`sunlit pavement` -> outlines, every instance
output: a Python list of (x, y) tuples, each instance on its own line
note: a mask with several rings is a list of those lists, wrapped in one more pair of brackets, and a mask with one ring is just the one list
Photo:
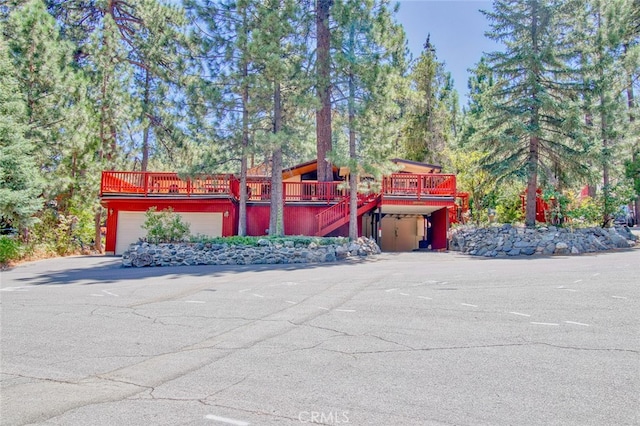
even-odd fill
[(478, 259), (451, 253), (384, 254), (372, 260), (317, 266), (194, 267), (127, 269), (119, 267), (118, 257), (67, 258), (30, 263), (2, 273), (0, 293), (2, 305), (2, 424), (94, 425), (111, 424), (142, 425), (266, 425), (275, 424), (434, 425), (639, 424), (640, 364), (639, 347), (640, 249), (564, 258)]

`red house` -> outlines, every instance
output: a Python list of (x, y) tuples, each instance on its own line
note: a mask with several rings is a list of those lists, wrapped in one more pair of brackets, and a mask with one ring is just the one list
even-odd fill
[[(192, 235), (231, 236), (238, 233), (239, 178), (231, 174), (222, 174), (184, 178), (175, 173), (103, 171), (101, 185), (101, 202), (107, 211), (106, 253), (111, 254), (122, 254), (130, 244), (145, 236), (146, 232), (141, 226), (144, 222), (145, 213), (151, 206), (161, 210), (170, 207), (189, 223)], [(362, 181), (362, 186), (370, 188), (358, 196), (358, 234), (375, 238), (383, 251), (408, 251), (421, 248), (446, 249), (448, 228), (451, 222), (458, 221), (467, 206), (468, 194), (457, 192), (455, 175), (442, 174), (439, 166), (398, 159), (393, 159), (400, 171), (384, 177), (381, 181)], [(284, 230), (286, 235), (347, 236), (349, 219), (349, 197), (346, 181), (347, 170), (334, 167), (334, 180), (330, 182), (318, 182), (316, 160), (283, 170)], [(262, 168), (250, 169), (247, 181), (247, 235), (259, 236), (268, 234), (271, 184), (267, 169)]]

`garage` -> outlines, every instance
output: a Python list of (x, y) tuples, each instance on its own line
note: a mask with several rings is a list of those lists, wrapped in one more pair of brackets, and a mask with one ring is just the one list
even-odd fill
[[(133, 243), (146, 236), (146, 230), (142, 228), (145, 220), (145, 212), (119, 211), (117, 221), (117, 228), (115, 254), (120, 255)], [(215, 237), (222, 236), (222, 231), (223, 213), (197, 212), (186, 212), (184, 213), (179, 213), (183, 222), (188, 223), (190, 227), (190, 231), (192, 235), (203, 235), (211, 237)]]

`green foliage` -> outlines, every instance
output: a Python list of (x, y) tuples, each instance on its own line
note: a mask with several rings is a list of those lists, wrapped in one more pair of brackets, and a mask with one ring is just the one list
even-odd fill
[(17, 79), (14, 77), (15, 71), (8, 59), (7, 48), (4, 39), (0, 37), (0, 218), (14, 227), (21, 230), (30, 225), (34, 214), (39, 210), (42, 205), (41, 193), (42, 183), (38, 173), (38, 166), (33, 157), (36, 148), (25, 136), (27, 119), (26, 106), (20, 93)]
[(409, 77), (412, 88), (406, 101), (405, 122), (402, 134), (402, 143), (407, 159), (434, 164), (444, 164), (448, 161), (446, 148), (453, 142), (457, 131), (458, 101), (458, 95), (453, 86), (453, 82), (450, 73), (446, 72), (444, 63), (437, 60), (436, 49), (428, 37), (421, 55), (414, 64)]
[(496, 205), (495, 207), (498, 223), (511, 223), (522, 222), (524, 218), (524, 213), (522, 209), (522, 203), (519, 192), (513, 187), (506, 189), (497, 196)]
[[(488, 53), (486, 64), (494, 82), (492, 86), (478, 86), (486, 90), (479, 105), (482, 119), (476, 123), (474, 138), (479, 149), (488, 153), (484, 166), (497, 180), (514, 178), (527, 182), (527, 199), (533, 199), (541, 181), (564, 179), (568, 176), (585, 175), (590, 171), (585, 161), (588, 145), (584, 132), (584, 115), (578, 103), (581, 71), (578, 67), (580, 49), (566, 37), (573, 32), (572, 25), (577, 6), (564, 2), (504, 0), (494, 0), (492, 12), (484, 12), (492, 25), (487, 37), (504, 44), (504, 50)], [(535, 203), (527, 203), (526, 223), (529, 227), (535, 225)]]
[(188, 223), (184, 223), (180, 215), (176, 213), (170, 208), (158, 212), (156, 207), (151, 207), (145, 214), (145, 221), (142, 227), (147, 230), (147, 241), (154, 243), (170, 243), (186, 241), (190, 238), (190, 228)]
[(630, 159), (625, 162), (625, 174), (626, 178), (631, 180), (636, 197), (640, 197), (640, 153), (634, 158)]
[(566, 212), (566, 216), (569, 220), (570, 226), (575, 226), (579, 225), (584, 226), (591, 226), (600, 225), (602, 218), (602, 203), (599, 203), (594, 199), (590, 197), (585, 197), (581, 199), (573, 198), (569, 197), (570, 201)]
[(43, 210), (38, 216), (38, 220), (29, 231), (29, 241), (27, 247), (27, 252), (32, 255), (45, 256), (57, 255), (61, 256), (79, 253), (88, 249), (91, 242), (92, 234), (82, 231), (87, 225), (82, 223), (77, 216), (70, 214), (65, 214), (58, 211), (54, 208), (48, 207)]
[(0, 263), (6, 263), (10, 261), (19, 259), (22, 253), (22, 247), (20, 243), (17, 239), (4, 235), (0, 237)]

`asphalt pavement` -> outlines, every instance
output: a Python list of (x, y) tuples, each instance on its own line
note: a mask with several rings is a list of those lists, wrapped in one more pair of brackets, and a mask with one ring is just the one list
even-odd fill
[(33, 262), (2, 272), (0, 288), (1, 316), (1, 425), (298, 425), (302, 424), (363, 425), (640, 425), (640, 248), (593, 255), (504, 259), (473, 258), (453, 253), (388, 253), (361, 261), (320, 265), (203, 266), (164, 268), (122, 268), (118, 257), (76, 257)]

